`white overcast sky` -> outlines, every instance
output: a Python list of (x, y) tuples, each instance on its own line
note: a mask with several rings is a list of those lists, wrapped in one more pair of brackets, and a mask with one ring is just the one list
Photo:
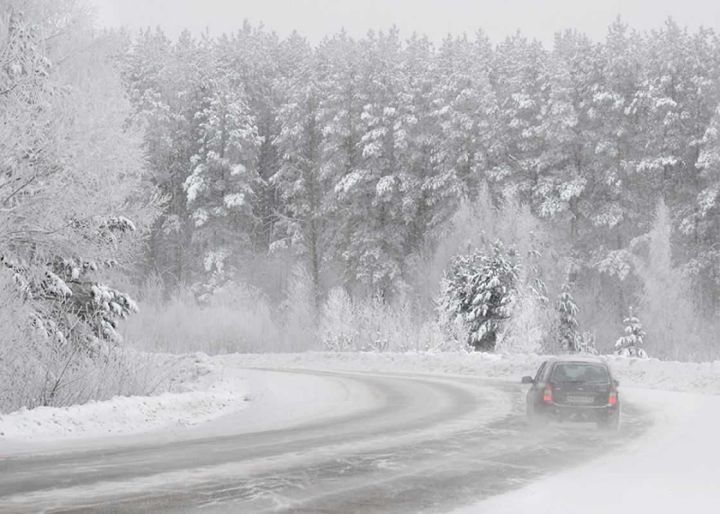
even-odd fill
[(702, 25), (720, 31), (720, 0), (88, 0), (97, 10), (99, 24), (103, 26), (125, 26), (136, 28), (159, 25), (174, 37), (184, 28), (199, 32), (207, 28), (214, 33), (230, 32), (238, 28), (246, 18), (254, 24), (262, 23), (282, 36), (296, 30), (314, 42), (343, 28), (353, 36), (361, 36), (371, 29), (385, 29), (396, 24), (403, 35), (408, 36), (413, 32), (425, 34), (437, 41), (447, 34), (473, 33), (482, 27), (492, 39), (497, 41), (519, 30), (546, 43), (551, 42), (555, 32), (567, 28), (576, 28), (596, 39), (602, 39), (613, 19), (619, 15), (634, 28), (643, 30), (661, 26), (669, 15), (680, 24), (693, 29)]

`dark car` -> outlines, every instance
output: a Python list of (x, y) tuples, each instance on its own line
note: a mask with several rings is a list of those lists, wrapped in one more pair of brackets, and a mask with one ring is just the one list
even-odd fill
[(561, 421), (578, 421), (595, 422), (599, 427), (614, 430), (618, 429), (620, 421), (620, 397), (618, 391), (619, 382), (613, 378), (610, 368), (603, 360), (592, 358), (551, 358), (542, 363), (534, 378), (529, 376), (523, 377), (522, 383), (532, 385), (527, 393), (527, 416), (531, 423), (543, 422), (549, 419)]

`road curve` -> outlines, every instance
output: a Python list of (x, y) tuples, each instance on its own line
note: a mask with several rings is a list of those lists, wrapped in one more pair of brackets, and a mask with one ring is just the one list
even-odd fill
[(622, 434), (610, 436), (586, 426), (552, 425), (541, 430), (529, 430), (523, 419), (523, 391), (519, 385), (472, 378), (289, 370), (282, 373), (302, 374), (366, 387), (373, 399), (371, 404), (313, 420), (294, 427), (223, 435), (166, 443), (141, 444), (98, 450), (12, 458), (0, 461), (0, 512), (254, 512), (443, 512), (522, 485), (538, 477), (613, 450), (645, 429), (650, 418), (631, 406), (626, 406)]

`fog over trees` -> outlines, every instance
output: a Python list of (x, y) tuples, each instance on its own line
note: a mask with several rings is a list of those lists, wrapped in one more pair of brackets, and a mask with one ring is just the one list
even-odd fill
[[(622, 349), (640, 347), (652, 357), (692, 360), (718, 358), (720, 318), (720, 38), (711, 30), (687, 31), (670, 20), (650, 33), (639, 33), (617, 20), (602, 43), (574, 31), (558, 34), (551, 49), (518, 34), (496, 44), (483, 35), (449, 36), (437, 45), (422, 36), (378, 31), (356, 40), (340, 32), (312, 46), (296, 33), (286, 38), (240, 21), (237, 32), (217, 37), (184, 33), (174, 41), (155, 28), (136, 34), (96, 31), (83, 7), (72, 0), (0, 1), (0, 213), (1, 295), (0, 378), (34, 384), (26, 399), (10, 395), (11, 386), (0, 386), (0, 410), (8, 405), (55, 404), (69, 376), (86, 381), (113, 362), (123, 346), (165, 351), (432, 350), (474, 348), (492, 351), (614, 351), (619, 337)], [(85, 397), (103, 396), (89, 384)]]

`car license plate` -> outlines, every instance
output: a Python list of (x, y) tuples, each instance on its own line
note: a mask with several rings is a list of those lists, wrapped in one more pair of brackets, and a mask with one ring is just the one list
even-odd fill
[(590, 404), (594, 403), (594, 397), (590, 396), (568, 395), (565, 400), (569, 403), (584, 405)]

